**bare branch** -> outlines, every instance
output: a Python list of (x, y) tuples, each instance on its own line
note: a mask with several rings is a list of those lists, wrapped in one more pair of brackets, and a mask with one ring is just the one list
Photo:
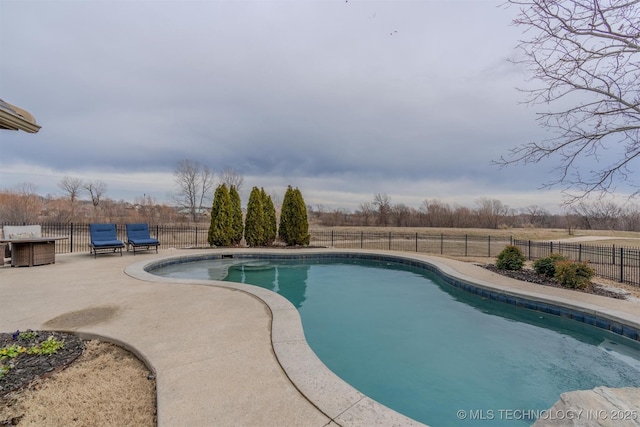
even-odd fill
[(225, 168), (219, 175), (220, 184), (225, 184), (228, 188), (235, 187), (239, 194), (241, 190), (244, 183), (244, 177), (238, 172), (231, 168)]
[(95, 211), (100, 204), (102, 197), (107, 191), (107, 185), (105, 182), (98, 180), (94, 181), (91, 181), (84, 183), (84, 189), (90, 194), (91, 200)]
[[(624, 182), (638, 189), (633, 195), (639, 195), (640, 187), (633, 179), (633, 172), (637, 170), (640, 157), (640, 0), (629, 1), (613, 0), (508, 0), (508, 4), (517, 5), (520, 10), (513, 24), (523, 27), (528, 39), (519, 41), (518, 48), (523, 55), (521, 59), (511, 61), (527, 68), (535, 80), (543, 85), (534, 89), (524, 89), (530, 104), (558, 105), (556, 110), (539, 114), (538, 119), (540, 125), (555, 135), (543, 141), (526, 143), (515, 147), (494, 163), (502, 166), (540, 162), (545, 158), (559, 162), (553, 170), (555, 176), (543, 186), (564, 186), (565, 191), (578, 191), (577, 200), (593, 193), (606, 193), (615, 191), (617, 183)], [(583, 170), (587, 160), (598, 162), (594, 170)], [(620, 157), (610, 161), (612, 152)]]

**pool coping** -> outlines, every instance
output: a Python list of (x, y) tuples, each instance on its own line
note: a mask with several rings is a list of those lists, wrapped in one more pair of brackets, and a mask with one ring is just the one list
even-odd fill
[(137, 262), (126, 267), (124, 273), (133, 278), (149, 282), (213, 286), (242, 291), (264, 303), (271, 315), (271, 343), (278, 362), (291, 382), (310, 403), (336, 423), (344, 426), (385, 425), (421, 426), (425, 425), (381, 404), (358, 391), (327, 368), (311, 349), (306, 341), (299, 313), (293, 304), (275, 292), (255, 286), (238, 283), (208, 280), (165, 278), (149, 273), (146, 268), (196, 260), (231, 258), (281, 258), (354, 257), (385, 261), (396, 261), (407, 265), (423, 267), (439, 276), (450, 285), (482, 297), (569, 318), (611, 331), (640, 342), (640, 316), (582, 301), (515, 288), (506, 284), (495, 284), (468, 275), (448, 265), (446, 259), (418, 254), (410, 254), (388, 251), (328, 249), (263, 250), (257, 249), (217, 249), (212, 251), (175, 255)]

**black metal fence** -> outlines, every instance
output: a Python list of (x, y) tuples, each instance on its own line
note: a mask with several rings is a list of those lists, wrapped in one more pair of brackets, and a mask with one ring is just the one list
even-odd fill
[[(310, 229), (311, 245), (324, 247), (404, 251), (463, 257), (495, 257), (507, 245), (512, 244), (518, 246), (530, 261), (545, 257), (552, 253), (558, 253), (572, 260), (588, 262), (600, 277), (640, 287), (640, 249), (636, 248), (542, 241), (518, 240), (508, 237), (456, 235), (391, 232), (354, 232), (326, 229), (318, 230)], [(208, 225), (156, 225), (150, 227), (151, 235), (159, 240), (161, 249), (174, 248), (180, 249), (208, 247)], [(56, 253), (89, 252), (90, 243), (89, 224), (43, 223), (41, 225), (43, 237), (65, 236), (69, 239), (56, 241)], [(119, 240), (126, 241), (125, 225), (116, 225)], [(5, 225), (27, 225), (25, 224), (1, 224)]]
[[(156, 225), (150, 227), (150, 231), (151, 237), (156, 237), (161, 243), (160, 248), (181, 248), (179, 249), (189, 248), (208, 247), (208, 226), (180, 225)], [(68, 239), (56, 241), (56, 253), (66, 253), (89, 252), (90, 236), (89, 227), (89, 223), (41, 223), (42, 237), (66, 236)], [(118, 238), (124, 242), (126, 241), (126, 228), (124, 224), (116, 225)], [(7, 224), (1, 225), (26, 225), (24, 224)]]
[(386, 232), (351, 232), (331, 230), (310, 230), (311, 238), (310, 245), (343, 248), (375, 249), (416, 252), (465, 257), (495, 257), (504, 247), (512, 242), (511, 237), (473, 236), (457, 236), (441, 234), (433, 235), (418, 233)]
[(382, 249), (387, 250), (406, 251), (464, 257), (495, 257), (507, 245), (516, 245), (530, 261), (546, 257), (553, 253), (558, 253), (572, 260), (587, 262), (600, 277), (640, 287), (640, 249), (624, 247), (592, 245), (546, 241), (515, 240), (511, 237), (473, 236), (430, 235), (417, 233), (379, 232), (346, 232), (330, 230), (311, 231), (311, 245), (340, 248)]
[(600, 277), (640, 287), (640, 248), (617, 247), (613, 245), (601, 245), (555, 242), (547, 241), (513, 240), (513, 244), (518, 247), (529, 260), (534, 260), (546, 257), (553, 253), (559, 254), (575, 261), (587, 262), (596, 272)]

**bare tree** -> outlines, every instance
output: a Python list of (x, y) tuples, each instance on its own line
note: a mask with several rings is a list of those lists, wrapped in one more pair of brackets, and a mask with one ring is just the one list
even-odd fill
[(323, 218), (328, 211), (328, 209), (321, 204), (317, 204), (315, 208), (313, 206), (309, 205), (308, 204), (307, 210), (309, 218), (309, 220), (316, 220), (321, 222), (322, 223), (323, 222)]
[(42, 200), (36, 193), (37, 189), (35, 185), (31, 183), (23, 182), (15, 186), (13, 190), (4, 191), (0, 192), (0, 221), (5, 222), (31, 224), (36, 222), (42, 208)]
[(185, 159), (178, 162), (174, 173), (175, 181), (178, 187), (178, 191), (173, 196), (174, 202), (180, 207), (188, 210), (192, 221), (196, 221), (198, 213), (202, 212), (205, 206), (211, 205), (213, 192), (214, 179), (214, 175), (212, 170), (206, 166), (201, 165), (199, 162)]
[(455, 205), (453, 208), (452, 217), (452, 222), (451, 226), (457, 228), (466, 228), (470, 227), (477, 226), (475, 219), (474, 213), (470, 208), (463, 206), (459, 206)]
[(331, 227), (336, 226), (342, 226), (349, 223), (350, 214), (344, 209), (337, 208), (330, 211), (325, 209), (324, 211), (320, 213), (320, 222), (323, 226), (327, 226)]
[(98, 180), (94, 181), (91, 181), (84, 183), (84, 188), (90, 195), (92, 203), (94, 207), (95, 212), (100, 204), (101, 199), (106, 193), (107, 189), (107, 185), (105, 182)]
[[(539, 115), (540, 124), (555, 135), (541, 142), (530, 142), (516, 147), (495, 163), (502, 165), (535, 163), (548, 158), (556, 159), (554, 178), (544, 186), (563, 186), (570, 204), (593, 194), (602, 195), (616, 190), (616, 183), (625, 181), (635, 189), (630, 197), (640, 196), (640, 190), (630, 175), (639, 170), (640, 142), (640, 0), (506, 0), (511, 4), (519, 7), (519, 13), (514, 21), (515, 25), (523, 27), (529, 39), (519, 41), (518, 48), (523, 55), (513, 61), (528, 68), (534, 80), (543, 84), (539, 87), (526, 90), (531, 104), (558, 105), (557, 109)], [(603, 153), (615, 153), (605, 158)]]
[(499, 227), (501, 220), (504, 221), (509, 212), (509, 208), (500, 201), (496, 199), (480, 198), (474, 202), (479, 206), (475, 211), (478, 219), (478, 223), (479, 227), (496, 229)]
[(580, 220), (579, 216), (574, 213), (571, 213), (569, 209), (565, 210), (564, 218), (567, 229), (568, 234), (573, 236)]
[(75, 209), (76, 203), (84, 187), (84, 184), (82, 180), (78, 178), (72, 178), (65, 175), (58, 184), (58, 186), (65, 194), (69, 199), (69, 217), (72, 221), (75, 216)]
[(230, 189), (233, 185), (239, 193), (241, 193), (241, 189), (244, 183), (244, 177), (238, 172), (231, 168), (226, 168), (221, 172), (219, 174), (219, 184), (224, 184)]
[(526, 207), (522, 209), (522, 212), (527, 219), (530, 224), (535, 227), (542, 227), (546, 225), (546, 219), (550, 216), (549, 212), (545, 209), (539, 206), (534, 204)]
[(624, 226), (624, 230), (631, 231), (640, 231), (640, 206), (636, 205), (629, 205), (624, 209), (623, 218)]
[(395, 226), (402, 227), (406, 227), (414, 225), (412, 220), (416, 215), (417, 211), (413, 208), (403, 203), (392, 205), (390, 210)]
[(386, 193), (376, 193), (374, 197), (372, 204), (376, 207), (378, 215), (378, 224), (383, 226), (387, 226), (389, 222), (389, 218), (391, 209), (391, 201), (389, 197)]
[(429, 200), (425, 199), (419, 209), (424, 213), (426, 226), (433, 227), (451, 227), (453, 223), (452, 210), (448, 204), (435, 199)]
[(73, 178), (66, 176), (61, 179), (57, 186), (69, 197), (71, 204), (75, 203), (79, 196), (83, 188), (83, 181), (78, 178)]
[(365, 202), (360, 205), (360, 209), (357, 213), (362, 217), (363, 225), (368, 226), (369, 224), (370, 218), (372, 218), (375, 213), (375, 209), (372, 203), (370, 202)]
[(574, 213), (581, 217), (583, 221), (585, 229), (592, 230), (606, 230), (617, 229), (618, 224), (624, 209), (612, 201), (598, 200), (599, 201), (590, 202), (582, 201), (573, 208)]

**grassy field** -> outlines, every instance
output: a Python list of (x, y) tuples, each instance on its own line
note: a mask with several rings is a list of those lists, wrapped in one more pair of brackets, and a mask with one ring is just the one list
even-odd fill
[(487, 236), (507, 238), (512, 237), (518, 240), (530, 240), (551, 241), (571, 239), (576, 239), (583, 243), (603, 245), (612, 245), (628, 247), (640, 247), (640, 232), (600, 230), (573, 230), (570, 235), (567, 229), (521, 228), (498, 229), (460, 228), (414, 227), (325, 227), (313, 225), (309, 227), (312, 232), (316, 230), (321, 231), (333, 230), (342, 232), (365, 233), (382, 233), (415, 234), (455, 236), (466, 236), (483, 237)]

